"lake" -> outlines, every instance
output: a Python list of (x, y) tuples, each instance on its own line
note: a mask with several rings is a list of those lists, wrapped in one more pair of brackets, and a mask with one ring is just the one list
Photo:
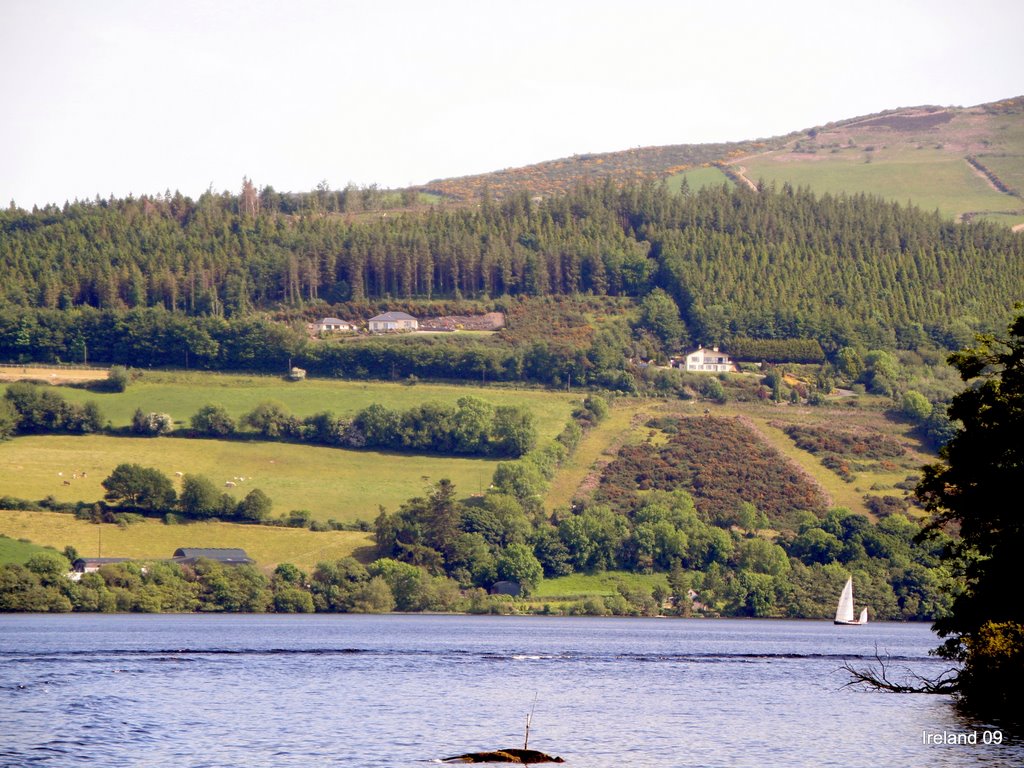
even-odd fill
[[(535, 707), (529, 747), (559, 755), (576, 768), (669, 768), (692, 766), (1024, 766), (1024, 743), (988, 724), (962, 719), (948, 697), (878, 693), (844, 688), (843, 662), (869, 665), (876, 651), (922, 675), (937, 675), (945, 666), (926, 652), (938, 642), (926, 625), (881, 623), (842, 628), (823, 621), (625, 619), (521, 617), (313, 615), (0, 615), (0, 766), (296, 766), (410, 767), (464, 752), (522, 746), (526, 715)], [(973, 736), (977, 744), (941, 743)]]

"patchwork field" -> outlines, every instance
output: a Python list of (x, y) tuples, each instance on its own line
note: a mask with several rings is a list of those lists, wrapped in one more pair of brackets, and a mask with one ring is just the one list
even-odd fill
[(960, 156), (934, 148), (910, 149), (887, 149), (879, 147), (869, 152), (860, 146), (831, 152), (820, 152), (811, 157), (803, 156), (796, 162), (792, 153), (782, 152), (770, 153), (743, 161), (745, 175), (752, 180), (764, 179), (780, 186), (784, 183), (811, 188), (817, 194), (828, 192), (833, 194), (861, 192), (886, 198), (901, 203), (911, 202), (925, 211), (938, 210), (943, 216), (954, 217), (966, 211), (983, 212), (1020, 213), (1022, 201), (997, 191)]
[(303, 417), (324, 411), (333, 411), (338, 417), (350, 416), (374, 403), (403, 410), (428, 401), (454, 405), (461, 397), (471, 396), (499, 405), (524, 405), (535, 414), (541, 439), (554, 437), (562, 428), (571, 413), (574, 397), (560, 392), (504, 387), (485, 387), (422, 383), (414, 385), (384, 382), (358, 382), (311, 378), (301, 382), (288, 382), (273, 376), (253, 376), (192, 372), (153, 372), (145, 371), (122, 393), (92, 392), (84, 389), (62, 388), (61, 392), (68, 400), (76, 402), (95, 401), (114, 427), (127, 425), (136, 409), (169, 413), (178, 427), (187, 426), (191, 417), (204, 405), (214, 403), (223, 406), (236, 420), (265, 400), (278, 401), (297, 416)]
[[(421, 494), (426, 485), (448, 477), (464, 498), (487, 489), (498, 461), (489, 459), (356, 451), (287, 443), (99, 436), (22, 436), (0, 444), (0, 495), (36, 500), (51, 496), (62, 502), (95, 501), (103, 497), (102, 481), (118, 463), (132, 462), (155, 467), (172, 477), (176, 472), (207, 475), (218, 484), (234, 482), (236, 487), (224, 489), (238, 499), (257, 486), (274, 501), (274, 515), (296, 509), (310, 510), (316, 520), (373, 520), (382, 505), (392, 511), (408, 498)], [(540, 440), (550, 440), (562, 430), (577, 398), (564, 393), (525, 389), (427, 384), (414, 385), (315, 380), (292, 383), (271, 377), (172, 372), (144, 372), (124, 393), (109, 393), (62, 386), (60, 393), (73, 402), (95, 401), (113, 427), (125, 427), (136, 409), (170, 413), (177, 427), (187, 427), (193, 414), (210, 402), (224, 406), (237, 420), (264, 400), (278, 401), (299, 418), (329, 409), (339, 416), (352, 415), (375, 402), (400, 411), (428, 401), (454, 405), (460, 397), (474, 396), (496, 405), (524, 405), (535, 415)]]
[[(177, 437), (150, 438), (58, 435), (20, 437), (0, 443), (0, 495), (36, 500), (51, 496), (60, 502), (97, 501), (103, 497), (102, 481), (118, 463), (133, 462), (155, 467), (172, 477), (181, 472), (207, 475), (238, 500), (253, 488), (260, 488), (274, 501), (273, 516), (299, 509), (309, 510), (315, 520), (373, 521), (382, 506), (392, 511), (439, 479), (450, 478), (462, 499), (485, 492), (498, 462), (494, 460), (424, 455), (403, 455), (251, 440), (200, 440)], [(694, 416), (707, 407), (714, 416), (730, 419), (739, 415), (766, 442), (815, 481), (828, 498), (828, 504), (871, 515), (866, 495), (906, 497), (906, 491), (895, 487), (933, 458), (909, 433), (909, 426), (885, 418), (883, 401), (866, 396), (816, 408), (736, 402), (723, 406), (689, 401), (621, 398), (614, 402), (608, 419), (586, 435), (577, 451), (555, 475), (544, 502), (549, 511), (591, 496), (621, 446), (644, 443), (663, 449), (673, 437), (644, 425), (653, 416)], [(299, 417), (324, 410), (348, 415), (375, 402), (402, 409), (427, 401), (451, 403), (468, 394), (499, 404), (524, 403), (536, 414), (543, 440), (559, 433), (574, 406), (575, 397), (559, 392), (426, 384), (408, 385), (314, 380), (293, 384), (269, 377), (147, 372), (124, 393), (114, 394), (61, 387), (68, 400), (96, 400), (115, 426), (126, 424), (135, 408), (170, 412), (181, 426), (205, 403), (221, 403), (237, 418), (265, 399), (280, 401)], [(857, 463), (845, 479), (824, 464), (821, 456), (799, 448), (785, 430), (791, 424), (876, 430), (901, 441), (907, 454), (889, 462)], [(59, 514), (50, 528), (41, 532), (28, 525), (23, 517), (40, 513), (11, 513), (0, 533), (58, 547), (92, 541), (97, 529)], [(117, 534), (130, 541), (145, 532), (141, 542), (132, 543), (143, 557), (167, 556), (163, 549), (184, 544), (153, 534), (167, 527), (152, 521)], [(187, 527), (215, 539), (192, 545), (228, 546), (239, 535), (214, 532), (238, 529), (251, 537), (295, 537), (292, 529), (205, 525), (211, 528)], [(294, 560), (313, 547), (266, 554), (260, 561)], [(23, 521), (13, 530), (7, 523), (15, 519)]]
[(936, 210), (950, 218), (985, 218), (1011, 227), (1024, 222), (1024, 185), (1024, 127), (1018, 105), (1007, 102), (994, 109), (980, 108), (959, 109), (913, 108), (848, 120), (810, 130), (787, 142), (785, 146), (734, 160), (733, 166), (753, 182), (760, 180), (808, 187), (815, 193), (869, 193), (900, 203), (909, 202), (926, 211)]
[(219, 484), (232, 481), (236, 487), (223, 489), (240, 500), (251, 488), (261, 488), (274, 501), (273, 515), (295, 509), (308, 509), (316, 520), (373, 521), (381, 505), (393, 511), (408, 498), (422, 494), (426, 485), (442, 478), (451, 479), (462, 497), (486, 490), (498, 462), (493, 460), (356, 451), (284, 443), (96, 436), (24, 436), (0, 444), (0, 494), (35, 500), (51, 495), (62, 502), (95, 501), (104, 498), (101, 483), (119, 463), (130, 462), (157, 468), (172, 478), (177, 472), (206, 475)]
[[(334, 560), (351, 555), (366, 559), (373, 542), (369, 533), (345, 531), (313, 532), (309, 530), (207, 522), (168, 526), (157, 520), (148, 520), (125, 527), (109, 524), (97, 525), (60, 513), (0, 511), (0, 532), (13, 539), (27, 539), (39, 545), (51, 546), (60, 551), (70, 544), (83, 556), (119, 557), (141, 559), (166, 559), (179, 547), (236, 547), (244, 549), (262, 569), (271, 570), (280, 562), (290, 562), (308, 571), (321, 561)], [(7, 540), (0, 538), (0, 547)]]
[[(895, 485), (920, 472), (921, 465), (934, 461), (935, 457), (911, 433), (911, 425), (886, 418), (882, 398), (863, 396), (815, 408), (755, 403), (731, 403), (725, 406), (703, 403), (697, 408), (692, 402), (667, 400), (662, 401), (622, 399), (616, 403), (608, 419), (584, 438), (576, 453), (556, 475), (546, 498), (546, 508), (568, 507), (573, 500), (591, 497), (620, 447), (647, 444), (659, 449), (670, 443), (671, 436), (644, 425), (651, 417), (694, 417), (706, 407), (712, 416), (728, 419), (740, 418), (765, 444), (770, 446), (824, 492), (829, 507), (843, 507), (874, 518), (865, 497), (871, 495), (904, 498), (909, 492)], [(815, 425), (822, 429), (844, 431), (852, 429), (881, 434), (899, 442), (905, 452), (898, 460), (868, 463), (844, 478), (823, 464), (821, 456), (799, 448), (785, 430), (786, 425)], [(699, 453), (692, 458), (701, 467), (711, 458)]]

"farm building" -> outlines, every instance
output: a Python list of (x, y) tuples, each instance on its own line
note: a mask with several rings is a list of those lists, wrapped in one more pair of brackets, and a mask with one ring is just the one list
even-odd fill
[(495, 582), (490, 589), (490, 594), (507, 595), (517, 597), (522, 594), (522, 587), (519, 582), (506, 580)]
[(382, 332), (393, 331), (414, 330), (418, 330), (418, 322), (416, 318), (404, 312), (387, 312), (371, 318), (368, 322), (368, 327), (371, 332)]
[(253, 564), (255, 561), (248, 557), (244, 550), (239, 548), (180, 548), (175, 551), (171, 561), (183, 564), (193, 564), (200, 559), (208, 559), (226, 565), (234, 565)]
[(72, 562), (72, 569), (74, 573), (80, 574), (97, 572), (103, 565), (132, 561), (130, 558), (120, 557), (101, 557), (89, 558), (81, 557)]
[(738, 371), (736, 364), (716, 346), (709, 349), (700, 346), (697, 350), (686, 355), (685, 360), (682, 366), (686, 371), (701, 372), (734, 372)]
[(349, 332), (353, 332), (357, 330), (357, 326), (353, 323), (333, 317), (326, 317), (312, 324), (312, 330), (318, 333)]
[[(192, 565), (199, 559), (207, 559), (226, 565), (250, 565), (255, 563), (254, 559), (249, 558), (244, 550), (239, 548), (178, 548), (174, 553), (173, 557), (164, 562)], [(120, 557), (99, 557), (91, 558), (81, 557), (72, 562), (72, 570), (68, 577), (77, 582), (83, 574), (96, 572), (104, 565), (136, 561), (136, 558)]]

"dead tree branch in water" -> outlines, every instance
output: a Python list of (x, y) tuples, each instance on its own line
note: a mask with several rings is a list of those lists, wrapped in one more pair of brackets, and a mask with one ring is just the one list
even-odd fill
[(869, 689), (900, 693), (953, 694), (958, 691), (958, 669), (952, 668), (944, 671), (934, 679), (925, 678), (906, 667), (900, 669), (901, 676), (899, 680), (894, 679), (891, 663), (880, 655), (876, 646), (875, 655), (875, 663), (865, 668), (858, 668), (848, 661), (840, 667), (852, 678), (841, 687), (849, 687), (859, 686)]

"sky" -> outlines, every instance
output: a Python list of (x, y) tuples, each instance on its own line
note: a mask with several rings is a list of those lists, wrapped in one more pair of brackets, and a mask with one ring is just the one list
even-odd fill
[(969, 106), (1024, 94), (1024, 4), (1018, 0), (869, 0), (847, 4), (778, 0), (632, 0), (628, 3), (599, 0), (457, 0), (358, 2), (340, 0), (0, 0), (0, 168), (0, 205), (13, 201), (22, 208), (81, 199), (174, 192), (197, 197), (206, 190), (238, 192), (244, 177), (281, 191), (309, 191), (319, 184), (400, 187), (593, 152), (617, 151), (639, 146), (735, 141), (771, 136), (886, 109), (927, 104)]

